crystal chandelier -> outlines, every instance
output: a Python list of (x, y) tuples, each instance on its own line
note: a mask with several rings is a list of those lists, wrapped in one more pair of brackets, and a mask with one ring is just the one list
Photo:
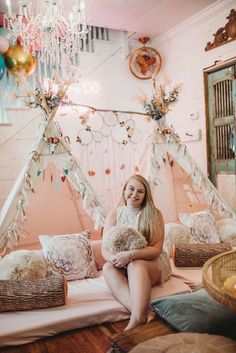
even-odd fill
[(77, 56), (81, 48), (82, 42), (87, 37), (88, 31), (87, 21), (85, 11), (85, 5), (83, 1), (77, 0), (75, 5), (70, 13), (68, 19), (64, 18), (65, 11), (61, 0), (38, 0), (35, 14), (33, 14), (32, 5), (33, 1), (27, 0), (23, 0), (19, 1), (19, 11), (14, 15), (11, 10), (11, 0), (6, 0), (8, 10), (6, 17), (6, 21), (9, 33), (15, 42), (18, 40), (27, 52), (31, 51), (32, 55), (37, 55), (44, 62), (52, 66), (59, 66), (64, 57), (69, 58), (73, 64), (77, 64)]

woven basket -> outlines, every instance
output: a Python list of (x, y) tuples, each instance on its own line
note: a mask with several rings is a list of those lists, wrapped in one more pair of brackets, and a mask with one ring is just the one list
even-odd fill
[(213, 257), (206, 262), (203, 267), (203, 284), (205, 288), (211, 296), (221, 303), (227, 306), (232, 310), (236, 311), (236, 295), (232, 295), (226, 291), (223, 287), (223, 285), (226, 279), (236, 275), (236, 250), (226, 252), (222, 253)]

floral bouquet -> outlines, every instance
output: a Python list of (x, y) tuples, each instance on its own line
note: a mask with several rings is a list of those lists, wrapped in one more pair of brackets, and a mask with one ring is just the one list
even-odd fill
[(30, 107), (35, 108), (39, 107), (47, 113), (47, 114), (52, 112), (60, 103), (63, 96), (66, 100), (66, 97), (64, 97), (65, 93), (65, 82), (62, 81), (54, 77), (50, 80), (44, 80), (42, 87), (40, 84), (40, 88), (41, 89), (37, 88), (34, 90), (34, 94), (27, 97), (26, 97), (25, 101), (26, 105)]
[(176, 101), (178, 97), (180, 90), (180, 85), (176, 86), (167, 93), (166, 90), (166, 84), (161, 85), (161, 83), (157, 88), (155, 82), (156, 81), (153, 81), (154, 93), (150, 100), (143, 91), (141, 96), (139, 96), (135, 97), (137, 101), (143, 105), (145, 113), (150, 116), (155, 121), (159, 120), (160, 119), (167, 114), (170, 110), (170, 105)]

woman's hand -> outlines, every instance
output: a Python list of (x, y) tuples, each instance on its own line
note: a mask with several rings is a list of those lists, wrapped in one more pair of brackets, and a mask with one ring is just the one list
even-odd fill
[(112, 261), (111, 261), (114, 266), (118, 268), (121, 268), (126, 266), (131, 262), (132, 258), (132, 251), (122, 251), (124, 252), (120, 252), (113, 256)]

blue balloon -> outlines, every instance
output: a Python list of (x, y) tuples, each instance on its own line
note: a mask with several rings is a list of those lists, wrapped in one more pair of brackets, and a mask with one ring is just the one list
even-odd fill
[(1, 27), (0, 28), (0, 36), (2, 36), (8, 40), (9, 46), (10, 48), (13, 44), (13, 39), (9, 34), (9, 32), (7, 28)]
[(5, 71), (5, 63), (4, 59), (2, 55), (0, 55), (0, 81), (4, 75)]

